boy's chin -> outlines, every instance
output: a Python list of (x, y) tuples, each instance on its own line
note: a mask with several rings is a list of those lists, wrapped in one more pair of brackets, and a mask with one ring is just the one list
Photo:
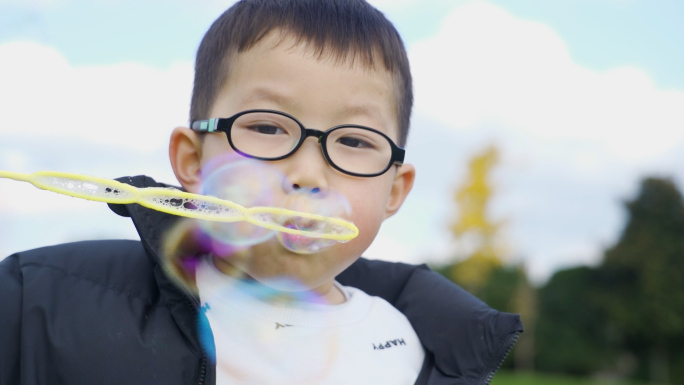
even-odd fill
[(292, 293), (296, 296), (296, 293), (302, 293), (311, 291), (316, 289), (316, 285), (306, 285), (299, 279), (286, 276), (268, 276), (264, 277), (257, 277), (259, 278), (251, 277), (251, 278), (259, 283), (259, 284), (276, 291)]
[(289, 249), (275, 240), (271, 240), (262, 244), (253, 246), (225, 257), (216, 257), (216, 265), (222, 272), (239, 279), (257, 282), (262, 285), (274, 290), (288, 292), (298, 292), (317, 291), (331, 285), (336, 274), (332, 274), (337, 266), (329, 265), (335, 258), (331, 254), (333, 247), (318, 253), (300, 253)]

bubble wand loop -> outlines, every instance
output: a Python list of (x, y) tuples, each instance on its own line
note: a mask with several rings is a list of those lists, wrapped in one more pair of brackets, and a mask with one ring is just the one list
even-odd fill
[[(77, 198), (114, 204), (131, 204), (136, 203), (148, 208), (173, 215), (216, 222), (233, 222), (244, 221), (267, 229), (290, 234), (345, 242), (354, 239), (358, 234), (358, 228), (351, 222), (338, 218), (274, 207), (256, 207), (246, 208), (236, 203), (218, 198), (185, 192), (172, 188), (139, 188), (116, 181), (95, 177), (61, 172), (45, 171), (27, 174), (4, 171), (0, 170), (0, 178), (28, 182), (38, 188)], [(293, 229), (283, 225), (287, 220), (302, 219), (321, 222), (325, 225), (319, 231)]]

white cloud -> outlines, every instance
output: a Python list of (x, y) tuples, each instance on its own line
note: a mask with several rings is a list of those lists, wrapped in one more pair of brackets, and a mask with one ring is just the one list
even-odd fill
[(415, 261), (407, 247), (400, 242), (397, 238), (380, 234), (379, 233), (371, 245), (364, 254), (366, 258), (383, 260), (395, 262), (415, 263)]
[(577, 140), (601, 143), (606, 151), (625, 160), (640, 161), (652, 158), (673, 148), (684, 140), (684, 92), (662, 90), (657, 88), (645, 72), (635, 67), (624, 67), (605, 72), (594, 71), (573, 62), (563, 41), (553, 30), (541, 23), (522, 20), (493, 5), (483, 2), (474, 2), (458, 8), (445, 19), (439, 34), (410, 48), (410, 55), (415, 81), (417, 111), (424, 113), (452, 127), (464, 130), (484, 124), (498, 125), (545, 140)]
[(59, 140), (80, 139), (102, 144), (125, 146), (129, 148), (151, 151), (167, 145), (170, 131), (175, 126), (187, 124), (190, 93), (193, 72), (190, 65), (179, 65), (163, 70), (132, 63), (93, 67), (72, 67), (61, 54), (52, 48), (28, 42), (14, 42), (0, 46), (0, 104), (3, 108), (3, 125), (0, 129), (0, 135), (12, 135), (46, 140), (59, 138)]
[(367, 0), (370, 4), (377, 8), (386, 10), (391, 9), (399, 9), (407, 7), (416, 3), (414, 0)]
[[(30, 173), (42, 170), (54, 170), (93, 175), (108, 178), (145, 173), (165, 182), (174, 182), (165, 154), (170, 132), (175, 126), (187, 124), (193, 70), (190, 64), (161, 69), (131, 63), (92, 67), (73, 67), (56, 49), (29, 42), (14, 42), (0, 46), (0, 103), (3, 121), (0, 127), (0, 170)], [(26, 183), (0, 180), (0, 226), (3, 230), (0, 259), (12, 252), (48, 244), (95, 237), (136, 237), (132, 223), (116, 216), (102, 203), (88, 202), (39, 190)]]
[[(672, 175), (684, 181), (680, 152), (684, 149), (684, 91), (658, 89), (645, 71), (628, 65), (606, 71), (596, 71), (575, 62), (563, 40), (547, 25), (518, 18), (489, 3), (476, 1), (458, 7), (445, 17), (439, 33), (408, 48), (416, 93), (416, 109), (408, 148), (410, 161), (416, 164), (419, 178), (412, 194), (421, 200), (408, 201), (402, 212), (453, 212), (453, 203), (437, 197), (450, 197), (455, 184), (461, 179), (468, 157), (488, 143), (497, 143), (503, 152), (502, 164), (496, 175), (493, 217), (509, 219), (506, 234), (514, 247), (511, 258), (525, 262), (534, 281), (541, 283), (555, 270), (566, 266), (599, 261), (602, 250), (617, 239), (625, 219), (620, 202), (637, 187), (638, 179), (644, 175)], [(434, 214), (420, 229), (413, 227), (414, 235), (423, 232), (430, 241), (426, 247), (450, 243), (442, 218)], [(438, 263), (449, 259), (450, 252), (420, 252), (418, 247), (403, 247), (404, 260), (432, 260)], [(399, 213), (396, 224), (384, 227), (384, 235), (412, 226), (411, 219)], [(401, 246), (389, 245), (387, 250), (402, 250)]]
[(69, 0), (2, 0), (6, 5), (19, 6), (25, 9), (40, 10), (54, 8), (66, 5), (71, 2)]

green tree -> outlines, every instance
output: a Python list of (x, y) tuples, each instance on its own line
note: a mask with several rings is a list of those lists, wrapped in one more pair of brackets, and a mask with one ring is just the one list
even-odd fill
[(606, 281), (610, 286), (610, 301), (606, 304), (611, 318), (621, 335), (624, 346), (642, 358), (641, 377), (648, 376), (652, 383), (666, 383), (671, 379), (684, 383), (681, 377), (673, 378), (669, 373), (683, 370), (675, 366), (675, 358), (684, 354), (681, 343), (684, 338), (684, 203), (681, 195), (670, 179), (647, 178), (642, 182), (638, 197), (627, 203), (628, 221), (617, 244), (606, 252), (602, 268)]
[(539, 315), (536, 332), (537, 348), (536, 363), (538, 369), (584, 375), (601, 372), (647, 380), (651, 383), (684, 383), (684, 273), (684, 201), (671, 179), (648, 178), (643, 180), (637, 196), (625, 204), (627, 211), (627, 222), (616, 244), (607, 250), (601, 264), (595, 268), (581, 267), (557, 272), (538, 293)]
[(618, 354), (618, 350), (609, 326), (602, 293), (605, 292), (604, 282), (598, 269), (587, 267), (577, 267), (556, 272), (538, 292), (539, 314), (536, 330), (537, 349), (536, 354), (536, 365), (539, 370), (580, 375), (590, 375), (612, 367)]

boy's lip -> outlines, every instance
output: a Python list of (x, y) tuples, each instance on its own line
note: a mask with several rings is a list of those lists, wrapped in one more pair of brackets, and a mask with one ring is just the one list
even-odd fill
[(313, 229), (315, 225), (316, 221), (309, 219), (294, 217), (296, 218), (290, 218), (284, 222), (283, 226), (287, 228), (296, 230), (307, 231)]
[(293, 250), (289, 247), (287, 245), (292, 245), (300, 247), (307, 247), (312, 245), (315, 240), (313, 238), (301, 235), (297, 235), (285, 233), (282, 233), (282, 236), (287, 242), (286, 248), (290, 249), (291, 251), (298, 252), (295, 250)]
[[(292, 234), (281, 232), (280, 235), (282, 246), (292, 252), (299, 254), (311, 254), (310, 248), (317, 240), (317, 239), (304, 235), (296, 234)], [(299, 218), (300, 219), (290, 219), (284, 223), (284, 226), (291, 229), (303, 230), (305, 231), (309, 229), (313, 226), (313, 221)]]

